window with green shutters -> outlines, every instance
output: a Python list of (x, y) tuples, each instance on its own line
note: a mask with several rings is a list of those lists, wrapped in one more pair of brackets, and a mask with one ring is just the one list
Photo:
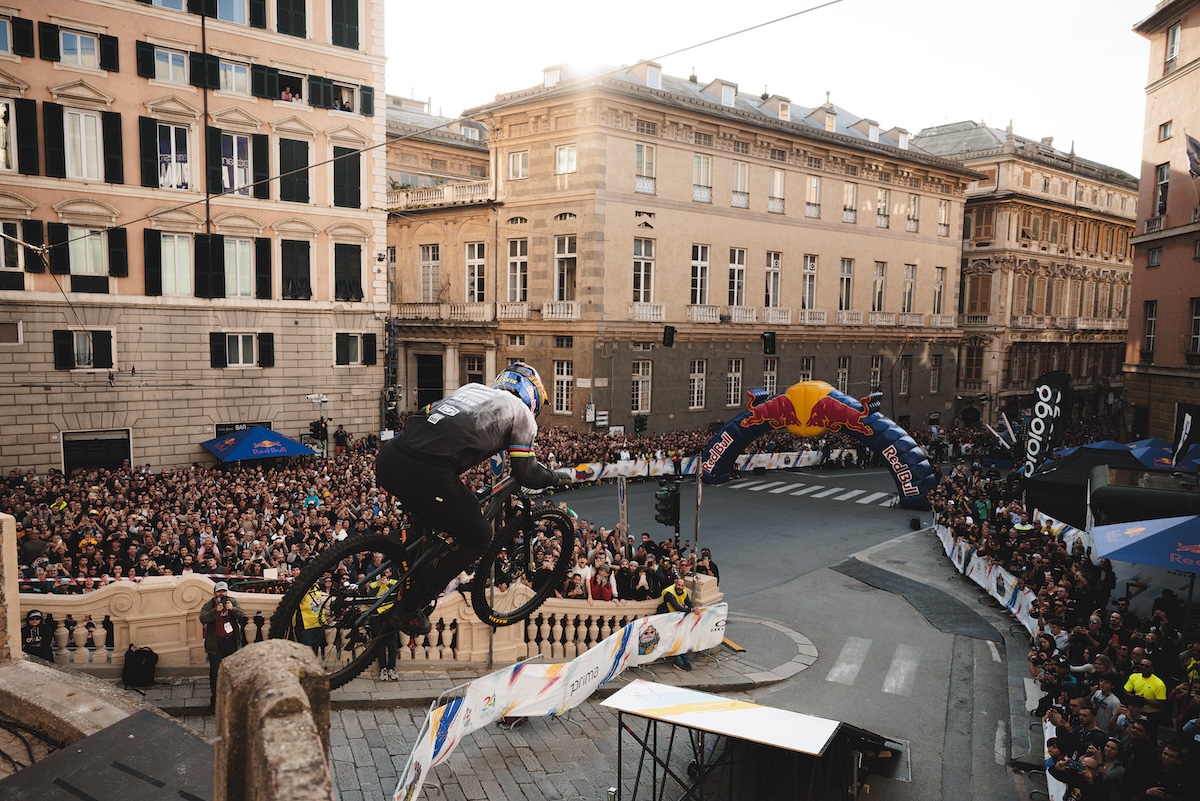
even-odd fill
[(309, 143), (303, 141), (286, 139), (280, 139), (279, 144), (280, 160), (280, 175), (279, 179), (280, 193), (280, 200), (284, 201), (305, 203), (309, 203), (308, 156)]
[(347, 48), (358, 49), (359, 41), (358, 0), (332, 0), (331, 7), (332, 37), (332, 44)]
[(353, 244), (335, 243), (334, 248), (334, 283), (335, 301), (363, 301), (362, 278), (362, 245)]
[(277, 7), (277, 29), (279, 33), (285, 34), (302, 38), (306, 38), (306, 5), (305, 0), (278, 0)]
[(335, 207), (359, 208), (361, 201), (360, 193), (361, 175), (361, 160), (359, 152), (354, 149), (334, 146), (333, 150), (334, 158), (333, 172), (334, 174), (333, 201)]
[(307, 300), (312, 298), (310, 271), (310, 242), (301, 240), (281, 240), (281, 270), (282, 298), (286, 300)]

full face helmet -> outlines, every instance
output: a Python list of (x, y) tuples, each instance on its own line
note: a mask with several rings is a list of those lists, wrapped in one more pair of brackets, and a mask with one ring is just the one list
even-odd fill
[(544, 386), (537, 371), (532, 367), (522, 362), (514, 362), (499, 373), (493, 384), (494, 388), (508, 391), (520, 398), (536, 417), (541, 407), (548, 399)]

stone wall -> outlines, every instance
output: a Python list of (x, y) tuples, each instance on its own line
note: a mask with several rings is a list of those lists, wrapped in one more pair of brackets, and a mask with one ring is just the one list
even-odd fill
[[(55, 622), (55, 663), (110, 676), (130, 645), (152, 648), (159, 656), (158, 670), (169, 674), (174, 669), (200, 668), (206, 664), (199, 610), (212, 595), (213, 581), (201, 574), (118, 582), (84, 595), (19, 594), (20, 615), (36, 607)], [(578, 655), (629, 620), (656, 613), (657, 601), (619, 603), (549, 599), (527, 623), (494, 629), (480, 621), (463, 595), (453, 591), (441, 599), (432, 617), (435, 631), (414, 641), (402, 635), (401, 662), (415, 667), (424, 662), (437, 663), (508, 664), (537, 655), (548, 661), (566, 661)], [(269, 621), (281, 596), (237, 591), (233, 594), (247, 615), (247, 640), (253, 644), (259, 636), (256, 615), (263, 621), (261, 635), (268, 636)], [(713, 577), (697, 575), (693, 595), (700, 605), (718, 604), (723, 597)], [(339, 658), (330, 631), (326, 657), (330, 666)], [(93, 647), (87, 646), (87, 621), (93, 621)], [(111, 638), (104, 635), (106, 617), (112, 628)]]

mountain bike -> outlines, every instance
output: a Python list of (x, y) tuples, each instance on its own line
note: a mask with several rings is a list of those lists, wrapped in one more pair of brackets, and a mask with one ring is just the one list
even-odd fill
[[(334, 543), (308, 564), (282, 597), (271, 619), (269, 637), (301, 641), (323, 652), (331, 687), (336, 689), (362, 673), (372, 662), (385, 636), (394, 636), (394, 630), (384, 625), (383, 614), (399, 600), (411, 576), (423, 566), (456, 545), (416, 521), (400, 532), (349, 537)], [(476, 564), (471, 589), (472, 607), (481, 620), (497, 628), (525, 620), (561, 585), (572, 562), (576, 538), (575, 515), (571, 510), (538, 502), (510, 476), (493, 486), (475, 493), (485, 519), (492, 527), (492, 536)], [(394, 584), (384, 591), (378, 582), (388, 569)], [(302, 606), (306, 607), (310, 626), (305, 628)]]

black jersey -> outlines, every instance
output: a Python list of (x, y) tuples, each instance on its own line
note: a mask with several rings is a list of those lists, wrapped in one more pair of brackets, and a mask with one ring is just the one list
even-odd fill
[(430, 404), (426, 414), (410, 418), (398, 436), (388, 443), (413, 456), (461, 473), (499, 452), (508, 450), (513, 473), (522, 486), (537, 488), (555, 485), (555, 474), (538, 463), (532, 452), (538, 426), (531, 411), (518, 397), (509, 392), (470, 382), (445, 398)]

